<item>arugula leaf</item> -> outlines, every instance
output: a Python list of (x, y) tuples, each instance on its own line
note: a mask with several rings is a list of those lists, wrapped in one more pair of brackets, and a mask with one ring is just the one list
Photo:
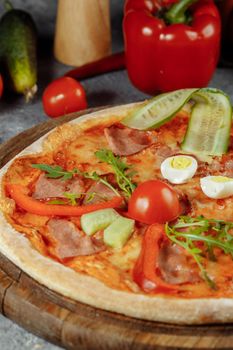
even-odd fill
[(91, 193), (87, 193), (87, 198), (85, 198), (86, 202), (87, 203), (91, 202), (97, 194), (97, 196), (99, 195), (94, 192)]
[(118, 191), (109, 183), (105, 177), (102, 177), (95, 172), (91, 174), (90, 174), (86, 172), (82, 172), (79, 170), (75, 168), (73, 170), (69, 171), (65, 171), (62, 167), (55, 165), (56, 166), (52, 166), (45, 164), (32, 164), (32, 167), (43, 171), (47, 174), (44, 175), (49, 178), (59, 179), (63, 180), (63, 181), (72, 179), (75, 174), (78, 174), (86, 178), (91, 179), (97, 182), (101, 182), (102, 183), (108, 187), (118, 196), (120, 195)]
[(120, 196), (119, 192), (109, 183), (105, 177), (102, 177), (95, 172), (94, 172), (91, 174), (90, 174), (86, 172), (82, 172), (78, 170), (77, 173), (82, 176), (86, 178), (91, 179), (97, 182), (101, 182), (102, 183), (112, 190), (117, 196)]
[(62, 194), (64, 195), (64, 197), (69, 200), (69, 203), (67, 203), (67, 201), (60, 199), (56, 199), (48, 201), (47, 203), (50, 204), (66, 205), (68, 204), (73, 205), (77, 205), (77, 199), (81, 198), (83, 196), (87, 196), (86, 200), (87, 204), (89, 202), (96, 196), (107, 200), (108, 199), (104, 197), (106, 196), (102, 196), (94, 192), (87, 192), (75, 194), (73, 193), (66, 192)]
[(95, 152), (95, 156), (101, 161), (110, 165), (114, 171), (117, 183), (128, 199), (132, 194), (136, 187), (136, 184), (132, 182), (132, 177), (136, 173), (128, 170), (131, 170), (131, 166), (125, 163), (119, 156), (115, 156), (111, 150), (106, 149), (102, 149), (100, 150)]
[(53, 204), (58, 205), (66, 205), (67, 204), (64, 200), (56, 199), (55, 200), (51, 200), (46, 203), (51, 205)]
[(77, 169), (73, 169), (72, 171), (66, 171), (61, 167), (57, 165), (53, 166), (52, 166), (45, 164), (32, 164), (32, 167), (43, 171), (46, 172), (45, 176), (49, 178), (53, 178), (55, 179), (60, 178), (60, 179), (65, 181), (66, 180), (72, 179), (73, 175), (77, 173)]
[[(191, 218), (187, 216), (181, 216), (175, 224), (166, 224), (165, 229), (165, 233), (170, 240), (184, 248), (190, 255), (192, 255), (200, 270), (202, 278), (209, 284), (211, 288), (216, 288), (215, 283), (208, 275), (203, 262), (204, 257), (209, 258), (212, 260), (216, 260), (214, 253), (214, 248), (219, 248), (226, 254), (230, 254), (233, 259), (233, 237), (232, 233), (233, 227), (233, 223), (227, 222), (221, 220), (207, 219), (202, 216), (195, 218)], [(202, 249), (196, 246), (196, 242), (202, 242), (203, 246)]]
[(201, 272), (201, 275), (203, 279), (207, 282), (212, 289), (216, 289), (216, 286), (214, 282), (208, 275), (203, 263), (202, 264), (203, 259), (202, 254), (202, 250), (195, 246), (191, 240), (185, 236), (183, 240), (179, 240), (177, 236), (176, 237), (176, 233), (167, 223), (165, 226), (165, 232), (168, 238), (174, 243), (182, 247), (183, 248), (193, 257), (197, 264)]
[(62, 195), (64, 195), (64, 197), (68, 199), (71, 205), (77, 205), (77, 199), (82, 198), (80, 197), (84, 194), (82, 193), (77, 194), (66, 192)]
[[(102, 149), (94, 153), (96, 157), (101, 161), (106, 163), (110, 165), (115, 173), (115, 177), (119, 187), (124, 193), (127, 198), (131, 196), (136, 187), (136, 184), (132, 182), (132, 178), (135, 174), (135, 171), (132, 170), (132, 166), (124, 162), (119, 156), (115, 156), (111, 150)], [(86, 172), (82, 172), (75, 168), (70, 171), (66, 171), (61, 167), (57, 165), (52, 166), (45, 164), (32, 164), (32, 167), (41, 170), (45, 172), (46, 177), (51, 178), (65, 180), (63, 181), (72, 179), (75, 174), (78, 174), (86, 178), (102, 183), (112, 190), (116, 195), (120, 195), (118, 191), (107, 181), (106, 177), (102, 177), (95, 172), (91, 174)]]

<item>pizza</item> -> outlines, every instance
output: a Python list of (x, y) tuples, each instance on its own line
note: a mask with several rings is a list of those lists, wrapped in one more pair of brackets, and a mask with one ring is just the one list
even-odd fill
[(125, 125), (124, 120), (148, 106), (148, 101), (106, 109), (83, 116), (56, 128), (24, 150), (1, 169), (1, 182), (0, 251), (8, 258), (38, 282), (63, 295), (91, 306), (141, 319), (180, 324), (200, 324), (233, 321), (233, 145), (230, 137), (227, 152), (220, 155), (207, 155), (200, 152), (187, 152), (181, 147), (190, 124), (190, 106), (183, 108), (158, 126), (148, 130), (141, 130)]

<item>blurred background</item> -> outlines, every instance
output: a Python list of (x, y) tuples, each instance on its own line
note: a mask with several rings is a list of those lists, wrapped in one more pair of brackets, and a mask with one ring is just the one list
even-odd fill
[[(63, 75), (71, 68), (56, 61), (53, 52), (53, 43), (55, 32), (55, 26), (57, 6), (57, 1), (52, 1), (12, 0), (13, 8), (19, 8), (24, 10), (31, 14), (36, 24), (39, 38), (38, 43), (38, 92), (35, 97), (30, 103), (26, 104), (22, 96), (17, 96), (8, 93), (1, 99), (0, 106), (1, 111), (0, 116), (1, 129), (0, 130), (0, 143), (28, 128), (48, 119), (44, 113), (41, 101), (42, 93), (47, 85), (54, 79)], [(87, 97), (88, 107), (93, 107), (116, 104), (123, 104), (144, 99), (149, 96), (133, 87), (128, 78), (126, 70), (115, 72), (102, 75), (82, 81)], [(122, 21), (124, 0), (110, 0), (111, 24), (112, 46), (112, 52), (123, 51)], [(231, 64), (224, 59), (215, 73), (210, 85), (222, 89), (233, 98), (232, 80), (233, 82), (233, 70), (230, 68)], [(1, 2), (0, 12), (4, 12), (3, 2)]]
[[(38, 92), (33, 100), (29, 103), (25, 104), (24, 97), (14, 95), (9, 93), (5, 93), (0, 102), (0, 121), (1, 125), (0, 134), (0, 144), (11, 137), (32, 126), (41, 122), (48, 120), (43, 110), (41, 99), (42, 93), (46, 86), (54, 79), (61, 76), (71, 68), (62, 64), (55, 60), (53, 52), (53, 43), (54, 39), (57, 4), (56, 0), (52, 1), (12, 0), (13, 8), (19, 8), (26, 11), (32, 15), (37, 27), (38, 35)], [(88, 106), (93, 107), (114, 104), (126, 103), (131, 101), (143, 99), (146, 95), (133, 88), (128, 79), (126, 71), (118, 71), (120, 72), (111, 73), (86, 80), (82, 82), (87, 95)], [(123, 0), (110, 0), (111, 20), (112, 46), (113, 53), (123, 49), (123, 41), (122, 32)], [(0, 6), (0, 13), (4, 13), (3, 1)], [(130, 97), (126, 95), (126, 91), (130, 91)]]

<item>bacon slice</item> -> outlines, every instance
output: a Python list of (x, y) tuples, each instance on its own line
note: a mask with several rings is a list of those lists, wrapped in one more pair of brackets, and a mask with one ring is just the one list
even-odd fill
[(90, 237), (85, 235), (77, 229), (75, 225), (71, 222), (67, 220), (61, 219), (52, 219), (48, 222), (47, 226), (49, 233), (48, 237), (47, 237), (50, 242), (50, 252), (59, 259), (62, 260), (66, 258), (70, 258), (78, 256), (89, 255), (96, 253), (103, 250), (103, 245), (95, 245), (94, 241)]
[(66, 187), (66, 192), (72, 193), (75, 194), (80, 194), (84, 192), (85, 192), (85, 187), (84, 182), (81, 178), (77, 177), (76, 177), (71, 180), (67, 182)]
[(126, 128), (121, 128), (113, 125), (113, 126), (104, 129), (104, 132), (109, 145), (114, 154), (122, 156), (126, 156), (135, 154), (146, 148), (151, 144), (151, 140), (147, 132), (142, 131), (125, 127)]
[(156, 155), (162, 159), (164, 160), (165, 159), (172, 156), (176, 153), (176, 151), (171, 149), (169, 146), (165, 145), (162, 145), (158, 147), (156, 151)]
[(83, 193), (84, 191), (84, 184), (82, 180), (80, 178), (76, 177), (71, 180), (68, 180), (64, 181), (60, 179), (55, 179), (47, 178), (43, 173), (38, 179), (36, 183), (35, 188), (33, 195), (33, 198), (39, 199), (52, 198), (56, 197), (60, 198), (64, 198), (64, 192), (68, 192), (76, 194)]
[(188, 260), (188, 258), (185, 254), (183, 249), (177, 245), (173, 245), (168, 243), (161, 247), (159, 258), (159, 267), (162, 275), (165, 281), (171, 284), (182, 284), (190, 282), (190, 283), (199, 280), (197, 273), (192, 269), (191, 264)]
[(176, 192), (177, 193), (180, 205), (180, 215), (188, 215), (190, 212), (192, 208), (191, 207), (191, 203), (189, 199), (187, 194), (182, 191), (183, 190), (178, 187), (175, 187), (174, 189)]
[(107, 187), (107, 186), (100, 182), (96, 182), (95, 184), (94, 182), (88, 190), (84, 199), (84, 204), (91, 204), (104, 202), (107, 200), (109, 200), (116, 196), (116, 193), (111, 190), (111, 188)]
[(38, 179), (36, 183), (34, 193), (33, 192), (33, 197), (37, 199), (41, 199), (53, 197), (63, 197), (63, 193), (65, 192), (65, 182), (63, 182), (59, 179), (51, 179), (47, 178), (43, 173)]
[(224, 165), (224, 173), (223, 175), (233, 178), (233, 159), (230, 159), (226, 160), (226, 161)]
[(155, 166), (158, 168), (160, 168), (161, 164), (165, 159), (174, 155), (177, 154), (178, 150), (176, 149), (172, 149), (168, 146), (166, 145), (162, 145), (158, 143), (154, 145), (155, 147), (153, 151), (154, 151), (155, 155)]

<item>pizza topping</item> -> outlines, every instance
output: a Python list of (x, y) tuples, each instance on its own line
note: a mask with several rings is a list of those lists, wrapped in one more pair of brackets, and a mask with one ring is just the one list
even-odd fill
[(56, 165), (40, 164), (31, 164), (32, 168), (38, 169), (45, 172), (45, 176), (48, 178), (58, 179), (59, 178), (61, 180), (68, 180), (72, 179), (75, 174), (77, 174), (78, 170), (76, 169), (69, 171), (64, 170), (61, 166)]
[(162, 276), (165, 281), (172, 284), (178, 284), (191, 283), (195, 282), (199, 280), (197, 273), (191, 268), (190, 263), (186, 254), (185, 253), (184, 249), (179, 246), (175, 244), (173, 246), (170, 242), (166, 242), (161, 248), (159, 252), (159, 257), (158, 264)]
[(225, 170), (224, 168), (225, 172), (225, 175), (233, 178), (233, 159), (229, 159), (225, 162), (224, 166), (225, 164)]
[[(229, 254), (233, 259), (233, 223), (227, 222), (220, 220), (209, 220), (202, 217), (194, 218), (183, 216), (173, 224), (166, 224), (164, 232), (164, 226), (156, 224), (150, 226), (144, 234), (141, 253), (134, 267), (133, 276), (135, 282), (146, 292), (166, 292), (166, 289), (160, 288), (160, 283), (166, 283), (169, 292), (168, 285), (175, 285), (187, 283), (194, 283), (199, 281), (199, 277), (193, 264), (195, 262), (200, 270), (200, 277), (206, 281), (211, 289), (217, 289), (214, 277), (210, 277), (208, 271), (208, 265), (209, 261), (213, 261), (217, 262), (220, 250), (225, 254)], [(189, 259), (193, 257), (193, 263)]]
[(230, 139), (230, 133), (232, 121), (232, 107), (229, 98), (221, 91), (213, 89), (201, 89), (191, 97), (196, 101), (193, 107), (192, 106), (191, 116), (185, 137), (181, 147), (184, 151), (192, 153), (199, 153), (209, 155), (221, 155), (227, 152)]
[[(68, 193), (76, 195), (82, 194), (85, 190), (84, 181), (79, 177), (75, 176), (75, 178), (74, 178), (67, 183), (66, 190), (65, 192)], [(67, 193), (66, 196), (67, 198)]]
[(233, 178), (233, 167), (232, 150), (231, 152), (221, 157), (217, 157), (211, 160), (213, 161), (209, 162), (199, 162), (198, 165), (197, 175), (201, 177), (206, 177), (204, 176), (211, 175), (216, 176), (220, 175), (228, 177)]
[[(130, 197), (136, 186), (132, 180), (133, 172), (130, 165), (123, 161), (119, 156), (115, 156), (111, 150), (103, 149), (95, 152), (95, 156), (102, 162), (109, 164), (112, 168), (114, 172), (115, 177), (117, 184), (123, 193), (127, 198)], [(120, 196), (120, 195), (116, 188), (113, 187), (106, 177), (98, 175), (95, 171), (91, 175), (87, 172), (82, 172), (78, 169), (74, 168), (73, 170), (69, 171), (64, 170), (62, 167), (56, 165), (52, 166), (45, 164), (33, 164), (32, 167), (44, 171), (46, 177), (54, 179), (60, 179), (64, 181), (73, 179), (79, 175), (85, 178), (90, 179), (103, 184), (109, 188), (115, 195)]]
[(189, 253), (197, 264), (201, 272), (201, 277), (208, 283), (211, 288), (216, 289), (215, 283), (209, 276), (207, 272), (206, 265), (209, 260), (217, 261), (217, 258), (215, 249), (220, 249), (223, 253), (228, 254), (233, 258), (233, 223), (221, 220), (207, 219), (203, 217), (192, 218), (187, 216), (183, 216), (174, 224), (165, 224), (165, 232), (168, 238), (174, 243), (185, 249), (187, 253)]
[(176, 188), (176, 192), (178, 196), (180, 207), (180, 215), (186, 215), (191, 212), (192, 206), (191, 208), (191, 203), (189, 197), (188, 198), (187, 194), (183, 193), (180, 189)]
[(49, 179), (43, 174), (41, 174), (36, 183), (35, 188), (33, 195), (33, 197), (37, 199), (55, 197), (63, 197), (63, 195), (65, 191), (65, 183), (60, 181), (59, 179)]
[[(94, 172), (91, 174), (84, 172), (78, 171), (80, 175), (84, 177), (85, 178), (90, 179), (96, 182), (97, 190), (96, 192), (93, 191), (94, 183), (91, 191), (89, 188), (88, 193), (93, 192), (91, 193), (96, 193), (97, 196), (95, 197), (102, 197), (103, 200), (106, 196), (104, 195), (108, 193), (109, 197), (113, 197), (113, 194), (120, 196), (120, 195), (116, 188), (112, 186), (112, 184), (108, 181), (106, 176), (101, 176)], [(90, 202), (89, 199), (88, 202)]]
[(50, 249), (51, 254), (62, 260), (68, 258), (84, 255), (90, 255), (103, 250), (103, 247), (95, 245), (91, 238), (87, 236), (82, 234), (76, 227), (73, 223), (67, 220), (59, 219), (50, 219), (47, 225), (49, 233), (48, 238), (50, 242)]
[(121, 156), (125, 156), (132, 155), (141, 151), (146, 148), (151, 144), (151, 140), (146, 132), (133, 129), (129, 128), (120, 128), (114, 125), (104, 129), (104, 132), (110, 147), (114, 154)]
[(136, 187), (136, 186), (132, 179), (133, 175), (135, 174), (130, 165), (123, 161), (119, 156), (115, 156), (112, 151), (106, 149), (102, 149), (94, 153), (99, 160), (108, 164), (111, 166), (114, 172), (116, 181), (119, 187), (123, 193), (126, 198), (129, 198), (132, 194)]
[(133, 278), (136, 283), (140, 286), (143, 291), (148, 293), (152, 292), (156, 293), (165, 292), (175, 292), (178, 288), (178, 286), (171, 284), (167, 282), (162, 278), (161, 273), (159, 266), (159, 253), (161, 244), (162, 244), (168, 240), (164, 233), (164, 225), (155, 224), (150, 226), (149, 226), (147, 230), (144, 235), (143, 239), (141, 252), (133, 270)]
[(157, 128), (173, 118), (179, 112), (186, 102), (192, 99), (194, 103), (191, 112), (191, 116), (185, 136), (181, 146), (182, 150), (186, 152), (207, 155), (221, 155), (227, 152), (229, 144), (232, 119), (232, 108), (229, 98), (222, 91), (214, 89), (186, 89), (178, 90), (157, 96), (128, 116), (121, 121), (126, 126), (141, 130), (147, 130)]
[(122, 248), (125, 244), (131, 235), (134, 229), (134, 220), (129, 219), (121, 216), (113, 209), (103, 209), (105, 210), (100, 210), (90, 213), (82, 215), (81, 220), (81, 226), (83, 230), (86, 234), (90, 236), (94, 235), (97, 231), (103, 230), (103, 237), (104, 243), (114, 248)]
[(181, 209), (178, 196), (176, 192), (169, 186), (165, 183), (159, 180), (150, 180), (140, 184), (133, 193), (129, 201), (128, 206), (128, 216), (145, 224), (162, 223), (173, 220), (179, 216), (181, 212)]
[(158, 144), (156, 151), (156, 156), (160, 158), (160, 160), (162, 160), (166, 159), (166, 158), (174, 155), (174, 150), (169, 147), (170, 146)]
[[(59, 179), (63, 181), (70, 180), (69, 187), (66, 189), (70, 192), (78, 192), (79, 189), (82, 191), (84, 187), (81, 185), (83, 184), (81, 179), (77, 175), (81, 176), (87, 179), (91, 179), (92, 180), (97, 181), (103, 184), (107, 187), (111, 189), (111, 191), (115, 193), (115, 195), (119, 195), (118, 191), (109, 183), (105, 177), (98, 175), (95, 171), (91, 174), (90, 174), (86, 172), (82, 172), (78, 169), (74, 168), (73, 170), (67, 171), (65, 170), (61, 167), (56, 165), (52, 166), (45, 164), (32, 164), (32, 167), (44, 171), (47, 178), (56, 179), (60, 178)], [(80, 184), (82, 188), (78, 188)], [(77, 180), (79, 181), (74, 181)]]
[(116, 196), (109, 200), (105, 202), (87, 205), (71, 205), (53, 204), (49, 204), (45, 202), (40, 201), (33, 198), (27, 194), (28, 190), (24, 187), (20, 185), (16, 184), (7, 184), (6, 187), (7, 191), (19, 207), (30, 213), (36, 214), (44, 216), (80, 216), (87, 213), (101, 209), (108, 208), (115, 208), (121, 206), (123, 200), (121, 196)]
[(106, 228), (114, 221), (119, 217), (119, 214), (113, 209), (108, 208), (110, 209), (104, 209), (85, 214), (81, 216), (81, 226), (83, 230), (86, 234), (90, 236), (96, 233), (97, 231), (102, 230)]
[(116, 196), (116, 193), (110, 188), (103, 183), (101, 182), (94, 182), (90, 187), (86, 193), (83, 203), (86, 204), (92, 204), (102, 202), (111, 199)]
[(130, 237), (134, 230), (134, 226), (135, 222), (134, 220), (119, 216), (104, 230), (104, 243), (114, 248), (119, 249), (123, 247)]
[(176, 114), (192, 96), (194, 92), (198, 91), (198, 89), (183, 89), (159, 95), (152, 99), (134, 112), (122, 120), (122, 123), (126, 126), (141, 130), (146, 130), (156, 128), (162, 125), (168, 121), (176, 115)]
[(208, 198), (219, 199), (226, 198), (233, 195), (233, 178), (231, 178), (224, 176), (207, 176), (205, 177), (200, 179), (200, 183), (202, 190)]
[(84, 185), (83, 181), (79, 178), (77, 177), (71, 180), (62, 181), (59, 179), (48, 178), (44, 175), (46, 174), (41, 174), (37, 181), (35, 185), (35, 189), (33, 194), (33, 198), (37, 199), (54, 198), (52, 197), (60, 198), (64, 198), (66, 197), (65, 192), (69, 192), (75, 194), (79, 194), (83, 192), (84, 192)]
[(196, 159), (190, 156), (182, 155), (178, 155), (176, 156), (170, 157), (164, 160), (161, 165), (161, 170), (162, 176), (170, 182), (174, 184), (181, 184), (186, 182), (193, 177), (196, 172), (198, 165)]

